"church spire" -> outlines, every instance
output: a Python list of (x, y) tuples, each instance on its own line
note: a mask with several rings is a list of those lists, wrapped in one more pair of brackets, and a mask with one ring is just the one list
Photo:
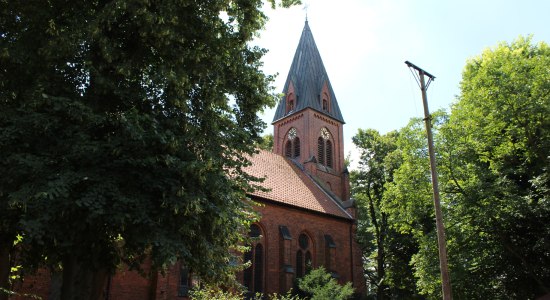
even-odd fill
[(273, 121), (274, 123), (279, 120), (287, 116), (305, 109), (310, 108), (330, 117), (342, 123), (344, 123), (337, 101), (319, 52), (316, 45), (310, 28), (306, 19), (302, 34), (283, 90), (284, 95), (278, 105)]
[(344, 121), (333, 90), (307, 21), (306, 20), (303, 30), (283, 91), (284, 95), (279, 103), (273, 120), (274, 132), (274, 142), (273, 151), (278, 154), (287, 157), (297, 163), (326, 191), (345, 202), (349, 197), (349, 188), (348, 175), (345, 171), (344, 156), (343, 127)]

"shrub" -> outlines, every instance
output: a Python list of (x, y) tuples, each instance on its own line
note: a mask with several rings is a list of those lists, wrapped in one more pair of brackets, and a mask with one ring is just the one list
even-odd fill
[(301, 290), (311, 295), (311, 300), (344, 300), (348, 299), (352, 296), (354, 291), (350, 282), (349, 282), (342, 286), (326, 271), (324, 267), (320, 267), (315, 269), (298, 281), (298, 285)]
[(278, 294), (276, 293), (267, 295), (265, 298), (263, 294), (258, 293), (252, 297), (246, 298), (244, 292), (234, 291), (228, 291), (216, 286), (203, 285), (203, 286), (193, 288), (190, 292), (190, 298), (193, 300), (243, 300), (241, 299), (258, 300), (266, 299), (273, 300), (306, 300), (296, 295), (292, 295), (292, 289), (285, 294)]

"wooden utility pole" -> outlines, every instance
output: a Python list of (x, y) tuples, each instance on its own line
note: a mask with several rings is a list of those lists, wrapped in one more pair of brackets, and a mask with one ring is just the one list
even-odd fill
[[(435, 78), (434, 76), (406, 60), (406, 63), (417, 80), (421, 89), (423, 102), (425, 127), (427, 132), (432, 184), (433, 188), (433, 196), (435, 212), (438, 243), (440, 267), (443, 297), (444, 300), (452, 300), (452, 294), (447, 259), (445, 235), (443, 220), (441, 209), (438, 182), (438, 177), (436, 167), (435, 154), (431, 124), (432, 117), (429, 113), (426, 91), (429, 85)], [(429, 78), (427, 83), (425, 83), (424, 75)]]

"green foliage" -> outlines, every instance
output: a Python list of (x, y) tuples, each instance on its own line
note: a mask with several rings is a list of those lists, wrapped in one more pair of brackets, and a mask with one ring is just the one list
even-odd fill
[[(440, 283), (435, 224), (430, 168), (427, 145), (427, 140), (424, 122), (420, 119), (412, 119), (407, 126), (400, 130), (397, 144), (402, 162), (394, 174), (394, 181), (387, 184), (382, 207), (382, 211), (388, 213), (391, 228), (409, 239), (403, 242), (408, 246), (401, 257), (402, 262), (406, 261), (411, 268), (401, 268), (405, 271), (413, 273), (416, 280), (416, 287), (413, 294), (419, 293), (427, 295), (433, 293), (439, 297)], [(447, 121), (447, 115), (442, 111), (438, 111), (433, 114), (432, 126), (437, 140), (440, 126)], [(409, 289), (413, 288), (410, 275), (406, 277), (401, 277), (406, 274), (397, 277), (406, 282)], [(428, 261), (422, 261), (427, 257), (431, 259)], [(429, 292), (427, 288), (425, 282), (429, 284)]]
[[(266, 18), (261, 11), (262, 1), (202, 1), (198, 2), (116, 0), (110, 1), (36, 3), (23, 1), (0, 1), (0, 170), (0, 245), (11, 245), (18, 234), (24, 237), (19, 246), (23, 268), (41, 265), (57, 268), (61, 263), (65, 269), (112, 272), (122, 262), (136, 268), (146, 255), (151, 257), (154, 269), (161, 269), (180, 259), (205, 281), (229, 282), (233, 280), (232, 254), (229, 249), (242, 242), (244, 232), (254, 217), (244, 193), (252, 189), (255, 179), (242, 172), (265, 124), (257, 116), (258, 111), (274, 103), (270, 77), (260, 71), (261, 59), (266, 50), (247, 45), (265, 23)], [(76, 271), (74, 283), (86, 271)]]
[[(550, 136), (550, 49), (547, 44), (532, 45), (529, 38), (520, 38), (511, 44), (503, 43), (468, 62), (464, 70), (461, 93), (450, 114), (435, 113), (434, 123), (436, 151), (451, 277), (455, 298), (474, 299), (533, 299), (550, 292), (550, 262), (549, 258), (550, 214), (549, 196)], [(386, 184), (382, 212), (387, 213), (391, 227), (401, 233), (412, 235), (418, 248), (411, 258), (418, 290), (431, 299), (439, 299), (441, 293), (439, 267), (428, 158), (424, 129), (421, 120), (412, 120), (408, 126), (400, 130), (397, 145), (403, 161), (393, 175), (393, 182)]]
[(244, 299), (244, 295), (242, 292), (228, 291), (220, 288), (216, 286), (202, 285), (204, 286), (197, 286), (193, 288), (190, 292), (190, 299), (197, 300), (239, 300)]
[(260, 293), (255, 294), (253, 297), (245, 297), (244, 292), (229, 291), (217, 286), (203, 285), (194, 287), (190, 292), (190, 298), (193, 300), (239, 300), (243, 299), (258, 300), (264, 299), (275, 300), (302, 300), (298, 295), (292, 295), (292, 290), (290, 290), (285, 294), (277, 294), (277, 293), (265, 295)]
[(269, 152), (273, 151), (273, 145), (274, 143), (273, 138), (273, 134), (270, 133), (263, 136), (262, 135), (262, 139), (258, 145), (259, 148), (264, 150), (271, 151)]
[(382, 209), (386, 207), (390, 207), (394, 204), (404, 204), (387, 195), (393, 191), (387, 188), (394, 186), (394, 173), (404, 169), (403, 163), (407, 163), (403, 151), (404, 142), (408, 137), (408, 133), (405, 128), (399, 132), (393, 132), (383, 135), (372, 129), (360, 130), (352, 139), (361, 152), (361, 158), (358, 171), (352, 172), (351, 177), (353, 196), (357, 201), (358, 213), (358, 226), (357, 237), (363, 248), (364, 269), (369, 287), (369, 292), (378, 299), (395, 297), (400, 298), (412, 298), (417, 296), (412, 268), (410, 266), (411, 256), (417, 252), (417, 244), (410, 231), (400, 229), (390, 224), (397, 224), (394, 219), (400, 216), (401, 210)]
[(294, 295), (292, 289), (285, 294), (276, 294), (278, 293), (270, 294), (268, 295), (268, 299), (271, 300), (304, 300), (307, 298), (301, 298), (300, 296), (296, 295)]
[(550, 257), (550, 243), (547, 238), (550, 234), (550, 178), (549, 174), (550, 158), (550, 93), (550, 48), (545, 42), (534, 46), (529, 38), (520, 38), (510, 44), (502, 43), (469, 61), (464, 70), (460, 97), (453, 107), (449, 122), (441, 131), (446, 143), (441, 145), (444, 155), (443, 160), (449, 162), (442, 165), (448, 202), (453, 205), (449, 212), (451, 220), (449, 249), (455, 271), (455, 290), (468, 298), (481, 298), (491, 294), (493, 298), (533, 298), (550, 292)]
[(354, 291), (350, 282), (349, 282), (344, 285), (339, 285), (337, 281), (321, 266), (321, 267), (312, 270), (305, 276), (298, 281), (298, 285), (301, 290), (311, 295), (311, 300), (325, 300), (329, 299), (336, 300), (343, 300), (348, 299), (352, 296)]

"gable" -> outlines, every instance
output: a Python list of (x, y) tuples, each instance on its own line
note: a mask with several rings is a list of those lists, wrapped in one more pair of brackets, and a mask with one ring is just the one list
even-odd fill
[(252, 165), (244, 170), (251, 175), (265, 179), (260, 185), (270, 191), (254, 191), (251, 195), (283, 204), (305, 209), (320, 213), (348, 219), (353, 219), (351, 215), (333, 198), (321, 188), (318, 184), (313, 181), (311, 177), (290, 160), (280, 155), (262, 149), (258, 154), (253, 155), (250, 159)]

